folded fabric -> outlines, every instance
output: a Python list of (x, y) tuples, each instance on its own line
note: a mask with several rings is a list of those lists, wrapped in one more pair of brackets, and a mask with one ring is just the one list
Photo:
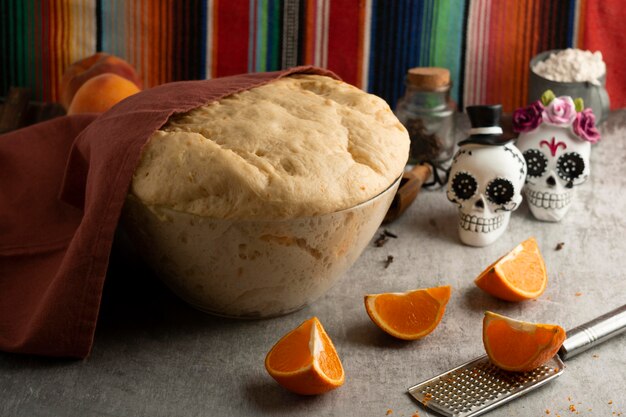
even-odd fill
[(101, 116), (87, 115), (68, 116), (0, 136), (0, 349), (5, 351), (54, 356), (85, 358), (91, 350), (105, 277), (114, 235), (131, 179), (143, 147), (153, 132), (161, 127), (172, 114), (184, 112), (234, 93), (255, 87), (294, 73), (311, 73), (337, 77), (332, 72), (312, 67), (297, 67), (285, 71), (239, 75), (218, 79), (170, 83), (131, 96)]

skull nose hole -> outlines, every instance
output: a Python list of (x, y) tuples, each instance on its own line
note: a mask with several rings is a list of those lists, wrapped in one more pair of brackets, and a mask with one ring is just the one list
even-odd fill
[(554, 177), (553, 176), (549, 176), (546, 181), (548, 185), (553, 186), (557, 185), (556, 184), (556, 181)]
[(475, 203), (475, 207), (478, 208), (484, 209), (484, 203), (482, 199), (480, 199)]

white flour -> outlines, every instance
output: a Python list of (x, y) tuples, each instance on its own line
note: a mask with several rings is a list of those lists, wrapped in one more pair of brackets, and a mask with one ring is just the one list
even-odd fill
[(600, 85), (598, 78), (605, 74), (606, 70), (606, 66), (602, 59), (602, 55), (600, 51), (593, 52), (570, 48), (560, 51), (555, 54), (551, 54), (549, 58), (543, 61), (539, 62), (532, 68), (535, 73), (548, 79), (561, 82), (589, 82), (595, 85)]

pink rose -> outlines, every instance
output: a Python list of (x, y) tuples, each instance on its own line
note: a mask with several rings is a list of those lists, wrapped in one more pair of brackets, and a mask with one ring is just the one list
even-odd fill
[(573, 122), (577, 115), (574, 102), (570, 96), (562, 96), (553, 99), (548, 106), (543, 110), (542, 117), (545, 122), (555, 125), (568, 125)]
[(542, 114), (544, 107), (540, 100), (538, 100), (527, 107), (517, 109), (513, 114), (513, 130), (518, 133), (531, 131), (537, 128), (542, 123)]
[(573, 124), (573, 130), (575, 134), (579, 136), (579, 137), (592, 143), (596, 143), (600, 139), (600, 135), (595, 125), (595, 116), (591, 108), (588, 108), (577, 114), (576, 118)]

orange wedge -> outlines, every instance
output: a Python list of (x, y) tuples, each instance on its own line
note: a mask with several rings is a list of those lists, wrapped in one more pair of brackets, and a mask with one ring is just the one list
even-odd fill
[(483, 321), (483, 342), (487, 353), (492, 363), (501, 368), (510, 371), (528, 371), (536, 368), (546, 362), (556, 354), (566, 337), (566, 332), (558, 325), (530, 323), (516, 320), (494, 313), (487, 311)]
[(535, 239), (531, 237), (520, 244), (507, 254), (492, 264), (476, 278), (475, 283), (481, 289), (493, 296), (508, 301), (520, 301), (538, 298), (544, 291), (547, 284), (547, 275), (544, 261), (542, 257)]
[(298, 394), (309, 395), (321, 394), (341, 386), (344, 382), (345, 376), (341, 362), (333, 344), (317, 317), (313, 317), (282, 337), (272, 348), (267, 355), (265, 361), (265, 366), (269, 374), (282, 386)]
[(447, 303), (450, 297), (451, 289), (450, 285), (431, 288), (414, 290), (402, 293), (386, 293), (369, 295), (365, 296), (365, 308), (372, 321), (381, 329), (394, 337), (405, 340), (414, 340), (422, 338), (432, 332), (437, 326), (441, 320), (445, 311)]

